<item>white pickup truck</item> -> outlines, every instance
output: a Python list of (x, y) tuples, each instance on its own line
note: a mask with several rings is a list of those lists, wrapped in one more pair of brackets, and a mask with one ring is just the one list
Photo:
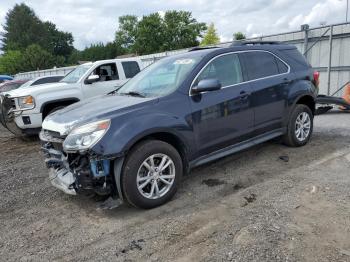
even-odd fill
[(86, 63), (78, 66), (64, 77), (60, 82), (56, 83), (39, 85), (31, 87), (25, 87), (10, 91), (0, 96), (0, 123), (16, 135), (30, 135), (37, 134), (40, 130), (43, 119), (49, 114), (57, 110), (79, 101), (96, 96), (106, 94), (118, 88), (135, 75), (142, 69), (142, 63), (140, 59), (133, 58), (123, 59), (103, 60), (90, 63)]

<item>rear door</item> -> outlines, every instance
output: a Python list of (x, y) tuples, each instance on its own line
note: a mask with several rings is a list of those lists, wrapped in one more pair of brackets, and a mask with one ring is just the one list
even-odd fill
[(245, 78), (251, 83), (252, 89), (251, 102), (254, 109), (254, 117), (255, 135), (262, 134), (282, 127), (283, 116), (285, 115), (287, 104), (288, 86), (291, 80), (289, 74), (289, 66), (280, 59), (271, 53), (266, 51), (248, 51), (239, 54), (244, 66)]
[(250, 106), (250, 100), (251, 88), (249, 83), (244, 83), (241, 67), (238, 55), (233, 53), (218, 56), (208, 63), (197, 77), (192, 86), (196, 86), (201, 79), (217, 79), (221, 82), (222, 88), (216, 91), (207, 92), (199, 94), (191, 94), (190, 99), (192, 110), (193, 125), (198, 152), (198, 156), (204, 155), (230, 145), (250, 138), (253, 130), (253, 111)]
[(140, 72), (140, 67), (137, 61), (121, 61), (121, 66), (124, 73), (125, 79), (127, 79), (127, 80), (134, 77), (134, 76)]
[(99, 75), (99, 80), (93, 83), (89, 84), (84, 81), (82, 82), (85, 97), (91, 97), (106, 94), (118, 88), (124, 81), (120, 77), (119, 71), (115, 62), (103, 64), (95, 67), (92, 71), (86, 78), (86, 79), (91, 75)]

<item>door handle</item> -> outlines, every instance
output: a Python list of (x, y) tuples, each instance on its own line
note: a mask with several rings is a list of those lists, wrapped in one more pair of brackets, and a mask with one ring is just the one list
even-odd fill
[(290, 84), (290, 83), (293, 81), (287, 78), (284, 78), (283, 80), (283, 84), (286, 85)]
[(242, 100), (246, 99), (249, 95), (250, 94), (244, 91), (241, 91), (240, 94), (240, 99)]

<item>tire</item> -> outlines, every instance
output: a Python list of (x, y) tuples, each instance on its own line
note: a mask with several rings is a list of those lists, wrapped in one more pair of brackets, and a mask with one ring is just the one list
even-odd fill
[[(121, 177), (121, 181), (123, 193), (127, 201), (132, 205), (139, 208), (150, 209), (161, 205), (169, 201), (175, 194), (182, 177), (183, 169), (182, 160), (177, 150), (172, 146), (165, 142), (157, 140), (147, 140), (136, 145), (129, 153), (124, 163)], [(163, 172), (160, 171), (161, 161), (165, 159)], [(154, 164), (152, 168), (151, 159), (153, 155)], [(141, 189), (138, 188), (143, 185)]]
[[(309, 141), (312, 135), (313, 129), (313, 114), (310, 108), (303, 104), (297, 104), (294, 109), (290, 116), (287, 127), (287, 131), (285, 135), (284, 135), (282, 139), (284, 144), (291, 147), (298, 147), (306, 145)], [(303, 123), (303, 118), (305, 122), (302, 125), (299, 123)], [(302, 132), (297, 132), (297, 130), (302, 130)], [(309, 125), (306, 124), (309, 123)], [(301, 127), (304, 126), (304, 128)]]

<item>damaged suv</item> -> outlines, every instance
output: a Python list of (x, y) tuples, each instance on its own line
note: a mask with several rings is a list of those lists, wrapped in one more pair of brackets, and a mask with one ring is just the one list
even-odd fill
[(296, 48), (292, 46), (278, 43), (247, 42), (225, 48), (194, 49), (186, 53), (165, 58), (146, 68), (119, 89), (101, 97), (97, 97), (71, 105), (48, 116), (43, 123), (43, 128), (40, 134), (52, 185), (69, 194), (99, 194), (126, 201), (137, 207), (150, 208), (158, 206), (170, 200), (176, 192), (183, 174), (195, 167), (280, 136), (286, 145), (296, 147), (305, 145), (312, 135), (316, 92), (313, 70)]

